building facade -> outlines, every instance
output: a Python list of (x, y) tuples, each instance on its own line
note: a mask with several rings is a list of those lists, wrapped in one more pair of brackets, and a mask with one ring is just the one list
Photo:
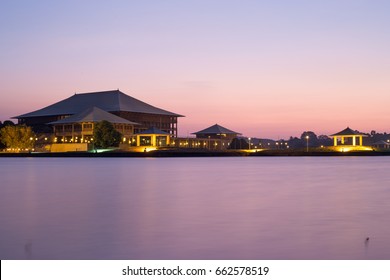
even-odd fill
[(140, 132), (151, 127), (155, 127), (167, 133), (173, 137), (177, 137), (178, 129), (177, 125), (179, 117), (184, 117), (178, 114), (158, 108), (130, 96), (129, 96), (118, 90), (107, 91), (87, 93), (76, 94), (68, 98), (38, 110), (14, 117), (17, 119), (19, 124), (25, 124), (32, 127), (37, 132), (53, 132), (52, 127), (50, 124), (81, 113), (89, 108), (96, 107), (104, 111), (117, 116), (121, 118), (137, 124), (134, 128), (134, 133)]

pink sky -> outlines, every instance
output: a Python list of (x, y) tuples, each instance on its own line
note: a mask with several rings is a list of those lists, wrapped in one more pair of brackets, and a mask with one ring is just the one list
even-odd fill
[(307, 129), (319, 134), (337, 133), (347, 126), (365, 132), (390, 132), (390, 116), (388, 106), (390, 102), (390, 36), (388, 30), (390, 20), (386, 12), (390, 7), (386, 1), (375, 1), (376, 5), (363, 1), (325, 1), (321, 5), (307, 1), (268, 3), (253, 1), (184, 1), (157, 1), (152, 4), (119, 2), (115, 4), (100, 2), (93, 6), (70, 1), (56, 5), (43, 1), (36, 6), (18, 6), (14, 3), (0, 4), (5, 16), (0, 19), (0, 52), (2, 59), (0, 66), (0, 120), (41, 108), (68, 97), (75, 93), (120, 89), (127, 94), (161, 108), (185, 115), (179, 122), (179, 135), (183, 136), (205, 128), (216, 123), (251, 137), (272, 138), (286, 138), (299, 135)]

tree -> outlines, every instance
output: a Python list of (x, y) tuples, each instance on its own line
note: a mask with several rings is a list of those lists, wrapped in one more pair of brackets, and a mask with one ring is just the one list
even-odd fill
[(305, 146), (305, 142), (304, 142), (300, 139), (296, 137), (293, 137), (291, 136), (288, 142), (289, 147), (292, 148), (303, 148)]
[(35, 137), (36, 137), (31, 128), (25, 125), (7, 125), (0, 130), (0, 138), (2, 143), (4, 143), (7, 148), (24, 150), (27, 149), (31, 150), (34, 146), (35, 141)]
[[(310, 131), (306, 131), (302, 133), (300, 138), (305, 144), (306, 145), (308, 140), (308, 146), (313, 147), (318, 147), (319, 145), (318, 139), (316, 134), (314, 132)], [(308, 139), (306, 138), (308, 135)]]
[(333, 139), (329, 137), (326, 135), (319, 135), (318, 137), (318, 141), (319, 145), (324, 146), (332, 146), (333, 144)]
[(110, 122), (104, 120), (96, 123), (94, 127), (94, 134), (93, 136), (94, 140), (94, 144), (96, 148), (102, 148), (115, 147), (119, 146), (119, 144), (121, 140), (121, 135), (114, 127)]
[(249, 142), (242, 138), (234, 138), (230, 144), (228, 148), (229, 149), (248, 149), (249, 147)]
[(0, 121), (0, 129), (6, 126), (13, 126), (15, 125), (11, 120), (7, 120), (3, 122)]

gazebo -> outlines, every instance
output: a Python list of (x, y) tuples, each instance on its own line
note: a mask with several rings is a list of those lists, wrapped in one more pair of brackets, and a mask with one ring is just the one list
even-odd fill
[[(337, 133), (330, 135), (334, 140), (334, 146), (337, 146), (338, 144), (338, 139), (341, 138), (341, 144), (344, 146), (348, 138), (352, 138), (352, 144), (353, 146), (363, 146), (363, 137), (367, 137), (368, 136), (364, 134), (357, 131), (353, 130), (348, 127), (347, 128)], [(357, 143), (356, 139), (359, 138), (359, 144), (357, 145)]]
[(196, 135), (196, 138), (200, 138), (219, 139), (230, 139), (230, 140), (235, 138), (239, 135), (241, 135), (242, 134), (228, 129), (217, 124), (214, 125), (209, 127), (203, 130), (197, 132), (191, 133)]

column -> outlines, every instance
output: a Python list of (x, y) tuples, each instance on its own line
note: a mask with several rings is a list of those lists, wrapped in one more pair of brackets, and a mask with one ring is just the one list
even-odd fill
[(334, 136), (334, 146), (337, 146), (337, 136)]
[(137, 135), (136, 138), (136, 146), (140, 146), (140, 135)]
[(351, 137), (353, 138), (353, 146), (356, 146), (356, 136)]
[(341, 144), (344, 144), (345, 142), (343, 135), (341, 138)]
[(358, 137), (360, 138), (360, 146), (363, 146), (363, 136)]

